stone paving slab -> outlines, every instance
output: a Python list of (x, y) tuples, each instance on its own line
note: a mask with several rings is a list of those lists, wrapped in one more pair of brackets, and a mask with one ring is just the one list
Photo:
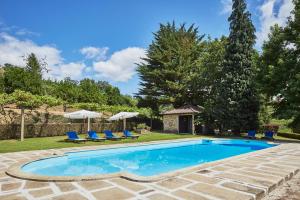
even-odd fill
[[(111, 177), (101, 180), (62, 182), (44, 182), (19, 179), (8, 176), (5, 172), (9, 167), (17, 163), (27, 162), (34, 159), (56, 155), (61, 155), (66, 152), (97, 149), (100, 147), (85, 147), (21, 152), (0, 154), (0, 200), (46, 200), (50, 199), (59, 200), (85, 200), (110, 199), (114, 200), (121, 199), (154, 199), (176, 200), (189, 199), (206, 200), (235, 199), (239, 200), (254, 199), (261, 199), (269, 193), (299, 172), (300, 168), (300, 144), (285, 143), (272, 148), (241, 155), (191, 168), (181, 170), (172, 177), (166, 177), (160, 181), (148, 182), (135, 182), (119, 177)], [(119, 147), (123, 145), (110, 145), (106, 148), (115, 147)]]

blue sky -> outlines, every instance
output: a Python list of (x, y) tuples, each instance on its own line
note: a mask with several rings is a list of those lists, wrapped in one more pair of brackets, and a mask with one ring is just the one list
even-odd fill
[[(159, 24), (175, 20), (178, 24), (182, 23), (193, 24), (199, 27), (200, 33), (216, 37), (228, 34), (228, 26), (227, 19), (230, 12), (230, 0), (128, 0), (124, 1), (118, 0), (51, 0), (46, 1), (32, 0), (21, 1), (17, 0), (0, 0), (0, 65), (8, 62), (20, 66), (24, 65), (21, 56), (33, 52), (42, 58), (46, 58), (51, 73), (43, 75), (47, 78), (61, 79), (67, 76), (77, 80), (87, 77), (99, 80), (105, 80), (120, 88), (123, 94), (132, 94), (138, 91), (139, 76), (135, 73), (136, 67), (134, 63), (139, 62), (153, 38), (152, 33), (158, 30)], [(258, 41), (257, 48), (261, 46), (262, 42), (267, 36), (270, 25), (277, 23), (283, 26), (292, 8), (292, 0), (249, 0), (248, 7), (252, 14), (252, 18), (257, 30)]]

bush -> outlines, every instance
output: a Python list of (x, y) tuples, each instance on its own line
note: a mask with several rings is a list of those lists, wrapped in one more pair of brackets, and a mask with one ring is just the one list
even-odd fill
[(300, 140), (300, 134), (286, 133), (279, 133), (276, 135), (288, 138), (296, 139)]
[(137, 129), (146, 129), (147, 127), (148, 126), (144, 123), (141, 123), (137, 125)]

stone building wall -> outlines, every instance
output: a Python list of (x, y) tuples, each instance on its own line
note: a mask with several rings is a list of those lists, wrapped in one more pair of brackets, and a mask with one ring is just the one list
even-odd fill
[(179, 123), (178, 119), (178, 115), (164, 115), (163, 118), (164, 132), (177, 133), (178, 133), (179, 124), (177, 123)]

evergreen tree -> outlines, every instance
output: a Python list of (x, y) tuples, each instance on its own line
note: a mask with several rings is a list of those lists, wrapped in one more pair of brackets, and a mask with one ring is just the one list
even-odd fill
[(254, 86), (253, 79), (254, 72), (252, 63), (253, 47), (255, 43), (255, 29), (252, 23), (250, 14), (247, 10), (245, 0), (233, 0), (232, 14), (228, 19), (230, 23), (230, 33), (225, 52), (225, 57), (222, 69), (223, 76), (220, 78), (217, 87), (216, 104), (214, 110), (214, 114), (220, 129), (223, 131), (230, 129), (237, 133), (238, 133), (242, 130), (256, 129), (258, 125), (258, 119), (259, 103)]
[(26, 91), (30, 92), (33, 94), (41, 94), (42, 92), (42, 72), (44, 65), (44, 64), (42, 61), (38, 60), (35, 54), (31, 53), (26, 59), (26, 64), (25, 69), (27, 77), (26, 78), (26, 87), (27, 87)]
[(158, 32), (154, 34), (154, 39), (147, 52), (147, 58), (143, 58), (144, 62), (139, 65), (138, 70), (141, 80), (141, 88), (139, 91), (140, 98), (143, 102), (142, 105), (150, 107), (158, 111), (159, 105), (164, 104), (173, 104), (176, 108), (187, 103), (193, 103), (194, 90), (188, 87), (191, 85), (191, 75), (194, 69), (197, 64), (197, 60), (201, 54), (200, 45), (203, 36), (198, 37), (198, 30), (192, 26), (186, 28), (185, 24), (177, 28), (174, 22), (172, 24), (168, 23), (165, 25), (161, 24)]

